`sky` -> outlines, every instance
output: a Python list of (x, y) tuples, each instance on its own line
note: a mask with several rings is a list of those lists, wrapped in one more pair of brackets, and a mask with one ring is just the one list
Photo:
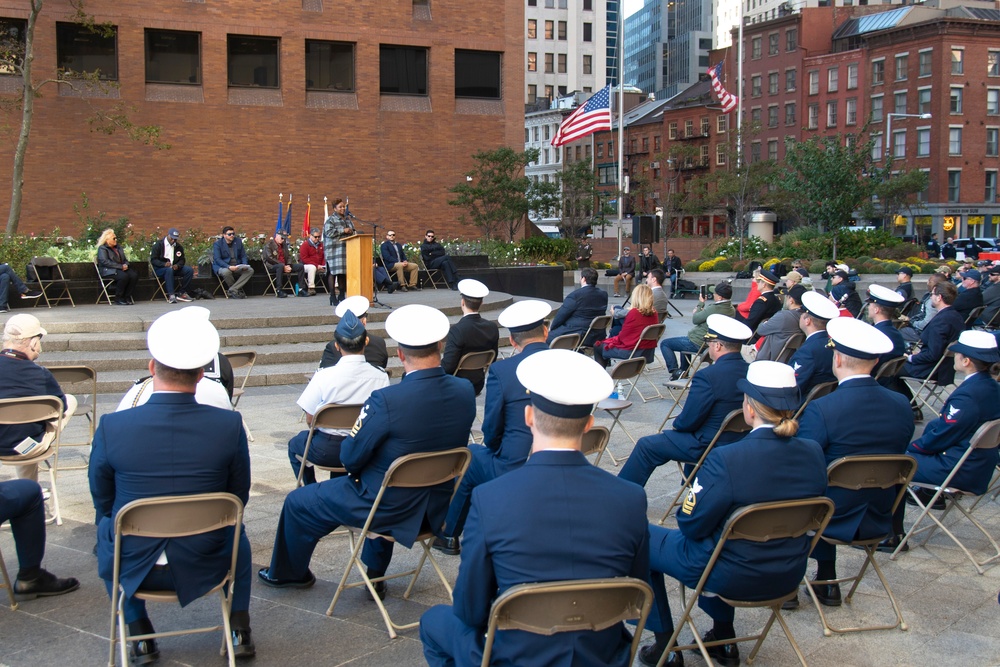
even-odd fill
[(626, 18), (632, 14), (640, 9), (643, 5), (643, 0), (624, 0), (624, 14)]

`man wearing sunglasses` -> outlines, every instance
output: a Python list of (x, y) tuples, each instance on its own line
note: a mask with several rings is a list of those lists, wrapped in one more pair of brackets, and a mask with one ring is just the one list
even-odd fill
[(326, 280), (326, 266), (321, 229), (312, 229), (309, 237), (301, 244), (299, 258), (304, 268), (307, 284), (307, 294), (311, 296), (315, 295), (315, 281), (318, 274), (322, 280)]
[(458, 291), (458, 285), (457, 269), (443, 246), (435, 240), (436, 236), (434, 230), (427, 230), (420, 249), (421, 257), (427, 269), (432, 270), (441, 270), (451, 290)]
[(240, 299), (246, 298), (243, 287), (253, 275), (254, 271), (250, 265), (241, 239), (238, 238), (232, 226), (224, 226), (222, 236), (213, 244), (213, 270), (225, 283), (230, 297)]
[(380, 246), (380, 253), (383, 264), (390, 273), (394, 271), (401, 290), (405, 292), (409, 289), (421, 289), (418, 279), (418, 268), (416, 264), (408, 261), (405, 251), (400, 243), (396, 239), (396, 234), (392, 229), (386, 232), (386, 238)]

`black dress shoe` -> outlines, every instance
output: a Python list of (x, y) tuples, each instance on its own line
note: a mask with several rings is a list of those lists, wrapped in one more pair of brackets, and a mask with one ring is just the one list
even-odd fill
[[(250, 628), (244, 629), (232, 629), (231, 634), (235, 658), (239, 659), (252, 658), (255, 654), (255, 646), (253, 642)], [(226, 655), (225, 646), (220, 653)]]
[(276, 588), (299, 588), (303, 589), (312, 587), (316, 580), (314, 575), (308, 570), (305, 578), (299, 580), (289, 579), (278, 579), (271, 576), (269, 572), (269, 568), (261, 568), (258, 572), (258, 578), (265, 585)]
[[(888, 538), (879, 543), (876, 549), (878, 552), (889, 553), (893, 553), (902, 541), (904, 536), (900, 534)], [(909, 549), (909, 541), (902, 548), (901, 552), (907, 552)]]
[[(915, 488), (914, 493), (926, 507), (930, 503), (934, 496), (934, 492), (929, 489), (919, 488)], [(945, 498), (941, 495), (934, 503), (931, 507), (932, 510), (944, 510), (946, 506)], [(908, 492), (905, 496), (905, 500), (908, 505), (917, 506), (917, 503)]]
[(839, 584), (813, 584), (812, 587), (819, 602), (825, 606), (836, 607), (841, 606), (842, 602), (841, 593)]
[(44, 569), (40, 569), (38, 576), (31, 580), (16, 579), (14, 586), (15, 599), (20, 600), (31, 600), (41, 597), (57, 596), (77, 590), (80, 582), (74, 578), (59, 578)]
[(684, 371), (680, 369), (675, 369), (677, 370), (672, 371), (670, 377), (670, 381), (677, 381), (683, 375)]
[[(159, 659), (159, 652), (155, 639), (143, 639), (145, 640), (131, 641), (131, 647), (130, 656), (132, 664), (137, 665), (151, 664)], [(128, 631), (129, 635), (140, 635), (151, 634), (155, 631), (149, 618), (141, 618), (128, 624)]]
[[(666, 642), (661, 643), (657, 641), (640, 648), (638, 652), (639, 663), (651, 667), (655, 667), (658, 663), (666, 646)], [(672, 651), (665, 664), (668, 667), (683, 667), (683, 655), (677, 651)]]
[[(384, 581), (378, 581), (372, 582), (376, 593), (381, 601), (387, 597), (387, 582), (383, 580)], [(370, 589), (366, 587), (366, 595), (369, 600), (374, 601), (374, 598)]]
[(781, 610), (795, 610), (799, 608), (800, 604), (797, 594), (796, 597), (786, 601), (781, 606)]
[(461, 554), (461, 548), (459, 540), (457, 537), (435, 537), (435, 538), (432, 544), (432, 548), (444, 554), (456, 556)]
[[(740, 661), (739, 653), (737, 644), (732, 643), (722, 645), (707, 647), (708, 653), (714, 662), (723, 667), (739, 667)], [(716, 640), (713, 629), (709, 629), (702, 637), (703, 642), (708, 643)], [(696, 647), (693, 652), (701, 653)]]
[(278, 291), (276, 296), (278, 297), (276, 298), (287, 298), (287, 294), (283, 291)]

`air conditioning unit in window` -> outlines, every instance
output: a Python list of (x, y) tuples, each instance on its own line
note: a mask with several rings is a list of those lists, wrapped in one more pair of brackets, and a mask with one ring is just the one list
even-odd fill
[(658, 161), (655, 161), (650, 163), (650, 167), (653, 169), (659, 169), (660, 165)]

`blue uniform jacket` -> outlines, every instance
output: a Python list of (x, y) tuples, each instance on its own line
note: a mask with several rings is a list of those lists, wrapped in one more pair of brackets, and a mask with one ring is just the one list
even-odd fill
[[(577, 333), (583, 336), (587, 331), (593, 318), (607, 314), (608, 302), (608, 293), (594, 285), (586, 285), (569, 294), (552, 320), (547, 341), (551, 342), (555, 337), (570, 333)], [(606, 335), (602, 332), (594, 332), (584, 344), (592, 345), (595, 340)]]
[[(341, 444), (341, 459), (350, 476), (350, 483), (336, 480), (322, 484), (324, 501), (342, 507), (359, 521), (353, 525), (362, 526), (381, 486), (385, 473), (396, 458), (412, 453), (439, 451), (466, 446), (475, 412), (475, 397), (471, 384), (466, 380), (446, 375), (441, 367), (406, 373), (400, 383), (372, 393), (365, 404), (351, 433)], [(454, 484), (448, 481), (430, 491), (397, 487), (388, 489), (383, 496), (372, 530), (392, 537), (405, 546), (412, 546), (426, 514), (434, 527), (442, 524)], [(433, 426), (419, 427), (431, 421)]]
[[(914, 424), (909, 402), (899, 393), (882, 387), (870, 377), (848, 379), (834, 393), (811, 402), (802, 415), (798, 436), (818, 442), (823, 449), (827, 465), (840, 458), (848, 456), (904, 453), (914, 431)], [(824, 534), (843, 541), (876, 537), (889, 534), (891, 527), (891, 511), (896, 492), (895, 488), (852, 491), (847, 489), (830, 487), (825, 494), (836, 503), (835, 514)]]
[(882, 332), (889, 338), (892, 343), (893, 347), (891, 351), (881, 356), (877, 364), (873, 370), (873, 373), (877, 372), (881, 365), (891, 360), (904, 355), (906, 350), (906, 343), (902, 335), (892, 322), (891, 320), (884, 320), (874, 324), (875, 328)]
[[(735, 386), (738, 380), (746, 377), (748, 365), (743, 359), (740, 353), (729, 353), (720, 357), (712, 364), (699, 370), (692, 379), (688, 397), (681, 412), (674, 421), (672, 426), (674, 431), (692, 433), (702, 444), (702, 448), (686, 460), (695, 461), (700, 457), (704, 447), (708, 445), (729, 413), (741, 407), (744, 394)], [(740, 438), (740, 433), (725, 433), (720, 439), (719, 444), (726, 444)]]
[[(906, 452), (918, 460), (918, 468), (913, 481), (936, 484), (941, 484), (968, 448), (972, 435), (985, 422), (1000, 418), (1000, 385), (986, 373), (976, 373), (968, 377), (949, 397), (938, 418), (928, 424), (920, 438), (910, 444)], [(985, 493), (998, 461), (998, 449), (994, 448), (987, 450), (975, 450), (952, 481), (951, 486), (975, 494)]]
[[(476, 312), (464, 316), (449, 329), (442, 358), (441, 365), (448, 374), (454, 374), (464, 354), (493, 350), (495, 356), (498, 351), (499, 329), (496, 323), (486, 319)], [(457, 375), (471, 382), (477, 395), (482, 391), (485, 381), (485, 374), (482, 370), (468, 371), (463, 370)]]
[(806, 338), (802, 345), (789, 360), (789, 364), (793, 367), (798, 385), (802, 393), (803, 400), (811, 389), (818, 384), (837, 380), (832, 371), (833, 349), (826, 347), (829, 337), (826, 331), (820, 331)]
[[(901, 372), (904, 377), (926, 378), (952, 342), (956, 341), (964, 328), (964, 319), (952, 306), (942, 310), (928, 322), (921, 334), (921, 349), (910, 361), (905, 364)], [(936, 381), (947, 386), (954, 380), (954, 367), (950, 362), (944, 362), (938, 370)]]
[[(99, 575), (109, 582), (113, 577), (114, 545), (114, 518), (121, 507), (134, 500), (148, 497), (220, 492), (233, 493), (245, 504), (248, 499), (251, 480), (247, 440), (239, 413), (198, 404), (192, 393), (153, 393), (146, 404), (127, 410), (102, 416), (94, 438), (89, 470), (90, 487), (98, 519), (98, 557)], [(128, 597), (133, 595), (155, 563), (161, 552), (166, 552), (180, 602), (183, 606), (202, 595), (216, 585), (230, 565), (232, 532), (228, 529), (202, 535), (170, 539), (129, 536), (123, 540), (120, 580)]]
[(229, 269), (231, 265), (249, 264), (248, 259), (242, 241), (239, 237), (235, 237), (231, 246), (226, 242), (225, 237), (221, 237), (213, 243), (213, 270), (217, 275), (220, 270)]
[[(453, 595), (455, 616), (466, 626), (479, 630), (468, 634), (475, 643), (460, 659), (460, 664), (478, 664), (491, 605), (499, 594), (520, 583), (626, 576), (648, 578), (648, 541), (645, 493), (641, 487), (619, 479), (590, 464), (579, 452), (544, 451), (533, 454), (524, 466), (475, 489), (465, 534), (461, 564)], [(550, 667), (627, 666), (630, 636), (621, 623), (600, 632), (567, 632), (547, 637), (519, 631), (500, 632), (495, 641), (491, 665), (546, 665)]]
[(493, 469), (497, 476), (521, 465), (527, 460), (533, 441), (532, 435), (524, 420), (524, 408), (531, 401), (524, 387), (516, 378), (516, 369), (521, 362), (532, 354), (549, 348), (545, 343), (537, 342), (526, 345), (519, 354), (491, 365), (486, 382), (486, 393), (483, 424), (483, 444), (493, 452)]

